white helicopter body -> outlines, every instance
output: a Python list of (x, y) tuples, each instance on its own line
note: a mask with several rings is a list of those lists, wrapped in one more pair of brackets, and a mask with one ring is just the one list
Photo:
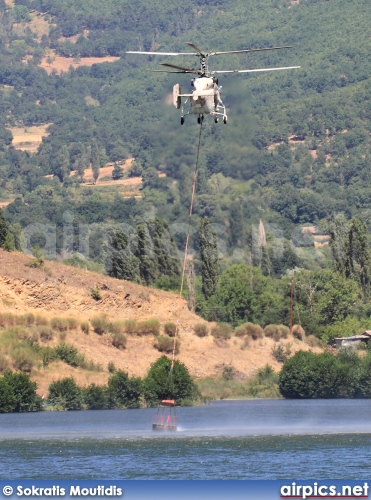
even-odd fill
[[(181, 94), (181, 89), (179, 84), (174, 85), (173, 90), (173, 100), (174, 106), (178, 109), (182, 108), (181, 124), (184, 123), (185, 115), (194, 114), (198, 115), (198, 123), (202, 123), (205, 115), (209, 114), (213, 116), (216, 123), (218, 122), (218, 116), (222, 116), (225, 125), (227, 121), (226, 109), (221, 99), (221, 86), (218, 85), (218, 80), (214, 75), (222, 73), (246, 73), (272, 71), (301, 68), (299, 66), (271, 68), (237, 70), (211, 71), (208, 70), (208, 57), (216, 55), (242, 53), (263, 51), (290, 48), (290, 46), (275, 47), (254, 49), (246, 49), (231, 51), (206, 53), (201, 51), (197, 46), (190, 42), (185, 42), (196, 52), (186, 53), (134, 51), (127, 51), (127, 53), (134, 54), (177, 56), (181, 55), (192, 56), (198, 56), (200, 59), (200, 69), (188, 68), (181, 66), (165, 63), (159, 63), (162, 65), (173, 69), (172, 71), (166, 70), (153, 70), (155, 71), (175, 73), (186, 73), (199, 75), (191, 80), (191, 84), (193, 88), (192, 93), (186, 94)], [(184, 105), (188, 105), (189, 108), (187, 112), (184, 111)], [(182, 98), (186, 98), (183, 106), (182, 104)]]

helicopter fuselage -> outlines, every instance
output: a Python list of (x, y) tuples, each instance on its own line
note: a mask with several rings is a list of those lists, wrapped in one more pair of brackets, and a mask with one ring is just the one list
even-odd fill
[(200, 78), (196, 78), (192, 80), (192, 85), (194, 89), (190, 98), (192, 113), (200, 115), (207, 114), (211, 114), (215, 112), (219, 102), (221, 102), (220, 95), (220, 91), (214, 79), (206, 77), (202, 77)]
[[(182, 97), (186, 97), (185, 106), (189, 101), (190, 108), (188, 112), (184, 113), (184, 109), (182, 107), (182, 124), (184, 121), (184, 114), (195, 114), (199, 116), (199, 120), (206, 114), (212, 114), (217, 122), (217, 115), (221, 115), (226, 120), (225, 108), (221, 98), (221, 87), (219, 87), (217, 79), (205, 76), (202, 76), (197, 78), (192, 79), (191, 84), (194, 90), (191, 94), (183, 94), (181, 93), (179, 84), (175, 85), (173, 91), (174, 103), (175, 107), (180, 108), (181, 100)], [(220, 112), (219, 108), (222, 108), (223, 112)]]

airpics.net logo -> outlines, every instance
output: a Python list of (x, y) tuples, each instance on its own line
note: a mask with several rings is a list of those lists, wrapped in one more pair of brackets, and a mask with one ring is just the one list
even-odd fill
[(368, 498), (369, 486), (367, 482), (366, 482), (361, 485), (344, 485), (340, 486), (332, 485), (322, 485), (315, 482), (311, 485), (299, 485), (294, 482), (289, 485), (285, 485), (280, 488), (280, 494), (281, 498), (296, 498), (300, 499), (315, 498), (327, 498), (325, 497), (349, 498), (366, 499)]

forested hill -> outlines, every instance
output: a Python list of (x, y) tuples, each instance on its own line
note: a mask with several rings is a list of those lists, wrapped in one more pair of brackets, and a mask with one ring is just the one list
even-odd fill
[[(325, 233), (331, 218), (342, 211), (346, 221), (359, 214), (368, 225), (371, 205), (370, 152), (371, 33), (369, 23), (371, 8), (370, 0), (264, 0), (248, 2), (240, 0), (191, 1), (97, 0), (0, 0), (0, 202), (14, 201), (6, 206), (5, 215), (16, 239), (21, 227), (37, 222), (57, 224), (57, 252), (63, 248), (62, 227), (66, 210), (73, 213), (73, 224), (97, 224), (90, 237), (90, 258), (101, 264), (105, 259), (101, 224), (123, 222), (136, 227), (155, 215), (160, 218), (149, 231), (154, 246), (169, 224), (186, 222), (199, 131), (195, 117), (189, 116), (181, 128), (179, 114), (169, 102), (172, 86), (179, 81), (184, 90), (189, 88), (190, 76), (148, 72), (167, 59), (125, 54), (129, 50), (188, 51), (185, 41), (191, 41), (208, 51), (292, 45), (291, 49), (210, 58), (211, 69), (239, 69), (300, 65), (302, 69), (249, 75), (226, 75), (219, 79), (229, 116), (228, 126), (206, 119), (201, 143), (200, 168), (194, 211), (194, 231), (205, 216), (218, 224), (225, 266), (234, 262), (247, 262), (254, 242), (251, 228), (262, 220), (266, 228), (267, 258), (258, 253), (253, 263), (260, 266), (266, 275), (279, 277), (296, 266), (317, 271), (331, 266), (329, 252), (314, 253), (312, 236), (302, 237), (302, 224), (321, 226)], [(116, 178), (143, 178), (140, 191), (122, 193), (119, 183), (104, 189), (103, 182), (86, 188), (84, 169), (98, 170), (108, 163), (117, 163)], [(39, 150), (13, 148), (11, 131), (27, 130), (35, 126), (46, 128)], [(159, 279), (160, 266), (146, 280), (133, 259), (130, 277), (150, 284)], [(76, 66), (66, 72), (52, 71), (54, 62), (67, 57)], [(119, 57), (115, 62), (82, 65), (86, 57)], [(272, 228), (277, 229), (283, 251), (278, 260), (274, 255)], [(176, 57), (170, 60), (175, 64), (196, 64), (196, 58)], [(129, 158), (136, 158), (130, 170), (123, 172), (120, 166)], [(310, 255), (294, 251), (293, 246), (307, 246)], [(182, 248), (184, 234), (174, 234), (175, 242)], [(78, 248), (76, 240), (67, 248), (69, 255)], [(170, 279), (176, 275), (175, 266), (171, 267)]]

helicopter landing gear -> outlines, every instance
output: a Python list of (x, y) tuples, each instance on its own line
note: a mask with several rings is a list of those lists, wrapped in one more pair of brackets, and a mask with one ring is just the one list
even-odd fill
[(197, 119), (198, 124), (199, 124), (203, 123), (204, 119), (204, 116), (203, 115), (199, 115)]
[(224, 115), (223, 118), (223, 123), (226, 124), (227, 124), (227, 115)]
[(181, 125), (183, 125), (185, 120), (184, 116), (182, 116), (180, 120)]
[(215, 117), (214, 120), (215, 123), (218, 123), (219, 120), (218, 117)]

